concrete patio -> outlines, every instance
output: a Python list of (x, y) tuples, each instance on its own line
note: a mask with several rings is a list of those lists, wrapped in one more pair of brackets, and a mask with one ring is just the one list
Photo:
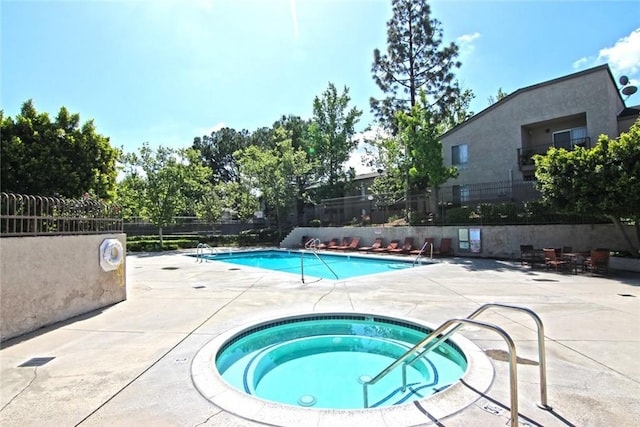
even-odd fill
[[(263, 319), (293, 313), (320, 311), (374, 312), (423, 320), (434, 327), (452, 317), (464, 317), (486, 302), (497, 302), (528, 307), (540, 316), (545, 326), (549, 412), (535, 406), (540, 400), (535, 323), (520, 312), (489, 310), (480, 319), (501, 326), (514, 338), (518, 353), (519, 425), (527, 426), (636, 426), (640, 416), (640, 274), (614, 272), (607, 277), (565, 274), (519, 266), (518, 262), (456, 258), (437, 260), (435, 264), (352, 279), (302, 284), (298, 276), (217, 262), (198, 263), (183, 253), (149, 254), (127, 256), (127, 301), (2, 343), (0, 354), (0, 424), (4, 426), (240, 426), (265, 425), (221, 409), (200, 394), (191, 380), (191, 363), (198, 350), (225, 331)], [(420, 425), (455, 426), (505, 426), (510, 418), (508, 365), (502, 356), (507, 349), (504, 341), (491, 331), (465, 326), (460, 333), (486, 351), (496, 372), (488, 393), (477, 392), (477, 399), (464, 410), (438, 420), (426, 414)], [(403, 423), (381, 416), (376, 419), (356, 411), (338, 422), (341, 426), (395, 426)], [(311, 417), (305, 422), (274, 418), (268, 425), (337, 425)]]

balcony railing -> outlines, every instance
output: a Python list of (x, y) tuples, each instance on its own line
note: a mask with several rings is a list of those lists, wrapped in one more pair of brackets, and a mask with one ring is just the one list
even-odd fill
[(544, 144), (524, 147), (517, 150), (518, 158), (518, 164), (521, 170), (534, 167), (533, 155), (540, 154), (544, 155), (551, 147), (559, 148), (563, 148), (567, 150), (574, 150), (576, 147), (591, 148), (591, 139), (588, 137), (584, 137), (562, 142), (562, 143), (557, 142), (554, 144)]

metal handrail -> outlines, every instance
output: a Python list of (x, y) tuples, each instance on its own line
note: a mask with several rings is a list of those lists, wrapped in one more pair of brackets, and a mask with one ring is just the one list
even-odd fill
[(515, 345), (510, 336), (501, 328), (495, 325), (466, 318), (453, 318), (445, 322), (430, 335), (402, 356), (371, 380), (363, 384), (363, 395), (365, 408), (368, 408), (368, 384), (374, 384), (405, 360), (414, 352), (427, 342), (437, 337), (441, 333), (449, 327), (454, 324), (459, 327), (466, 323), (492, 330), (498, 333), (506, 341), (509, 351), (510, 390), (511, 422), (511, 426), (518, 427), (518, 405), (517, 382), (517, 367), (516, 365), (517, 357)]
[[(544, 326), (541, 320), (537, 314), (531, 310), (525, 307), (516, 306), (497, 303), (488, 303), (483, 305), (470, 314), (466, 319), (474, 319), (489, 308), (494, 307), (504, 308), (524, 312), (530, 315), (534, 320), (537, 326), (539, 367), (540, 381), (540, 402), (536, 405), (542, 409), (549, 410), (553, 408), (547, 404), (546, 366), (546, 362), (544, 336)], [(424, 346), (420, 353), (408, 363), (409, 365), (447, 339), (463, 326), (459, 325), (440, 337), (436, 340)], [(403, 390), (406, 389), (406, 377), (403, 377)]]
[[(452, 319), (444, 323), (424, 339), (386, 368), (371, 380), (363, 384), (363, 390), (365, 402), (365, 408), (368, 407), (368, 385), (376, 383), (394, 369), (401, 363), (408, 359), (415, 352), (420, 351), (413, 359), (403, 365), (403, 385), (402, 390), (406, 391), (406, 365), (410, 365), (430, 351), (446, 340), (466, 323), (476, 322), (471, 319), (473, 319), (489, 308), (494, 307), (498, 307), (521, 311), (530, 315), (535, 321), (537, 326), (540, 380), (540, 389), (541, 401), (537, 406), (545, 410), (550, 410), (553, 408), (547, 404), (546, 363), (544, 339), (544, 327), (542, 321), (536, 313), (529, 309), (524, 307), (495, 303), (487, 303), (478, 308), (463, 320), (457, 319)], [(513, 384), (511, 385), (512, 403), (512, 425), (517, 425), (517, 409), (514, 417), (513, 404)], [(443, 334), (446, 329), (453, 324), (457, 320), (458, 324), (449, 331)], [(479, 326), (482, 325), (492, 325), (481, 322), (477, 322)], [(516, 386), (516, 401), (515, 403), (517, 408), (517, 383)], [(512, 374), (511, 379), (516, 378)], [(512, 355), (510, 348), (510, 359)], [(513, 354), (515, 357), (515, 347)], [(513, 359), (517, 362), (517, 357)]]
[[(340, 279), (339, 278), (336, 272), (318, 255), (317, 251), (320, 243), (320, 239), (312, 239), (305, 243), (305, 248), (310, 249), (316, 258), (324, 264), (335, 277), (336, 279)], [(305, 253), (303, 249), (301, 252), (301, 279), (302, 283), (305, 283), (304, 274), (304, 255)]]
[(213, 255), (214, 251), (219, 254), (219, 249), (217, 248), (212, 247), (205, 243), (200, 243), (197, 245), (196, 252), (196, 262), (203, 262), (203, 260), (208, 263), (208, 259), (204, 257), (204, 252), (207, 248), (208, 249), (210, 250), (210, 254)]
[(415, 265), (421, 257), (424, 251), (429, 244), (430, 246), (430, 258), (433, 259), (433, 253), (434, 247), (433, 243), (429, 242), (425, 242), (419, 252), (416, 258), (413, 262), (412, 267), (416, 266)]

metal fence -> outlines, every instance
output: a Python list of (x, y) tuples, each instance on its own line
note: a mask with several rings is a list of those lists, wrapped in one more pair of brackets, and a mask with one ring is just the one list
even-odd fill
[[(540, 203), (540, 194), (536, 187), (535, 181), (498, 181), (493, 182), (465, 185), (444, 186), (440, 188), (437, 195), (431, 192), (411, 195), (409, 200), (410, 222), (417, 225), (505, 224), (556, 224), (607, 223), (611, 221), (603, 216), (569, 214), (558, 212)], [(397, 218), (403, 218), (406, 207), (404, 199), (388, 205), (380, 205), (374, 198), (370, 200), (365, 196), (348, 197), (323, 200), (321, 204), (314, 207), (314, 215), (325, 224), (337, 225), (356, 224), (380, 224), (390, 222)]]
[(97, 234), (123, 232), (123, 222), (119, 215), (120, 210), (118, 205), (106, 203), (88, 198), (76, 199), (69, 199), (8, 193), (2, 192), (0, 196), (0, 237), (21, 236)]

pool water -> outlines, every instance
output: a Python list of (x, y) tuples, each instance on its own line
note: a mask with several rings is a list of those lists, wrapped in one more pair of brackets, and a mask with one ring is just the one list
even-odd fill
[[(398, 269), (411, 268), (413, 264), (413, 258), (409, 261), (347, 255), (336, 255), (323, 253), (317, 254), (306, 251), (272, 250), (262, 251), (244, 251), (206, 255), (205, 259), (225, 262), (240, 265), (255, 267), (294, 274), (334, 280), (351, 278), (366, 275), (392, 271)], [(424, 264), (415, 263), (416, 267)]]
[[(320, 408), (347, 409), (360, 409), (364, 408), (363, 393), (363, 382), (369, 381), (426, 336), (430, 331), (412, 324), (390, 323), (384, 319), (355, 315), (326, 317), (316, 316), (264, 325), (239, 334), (222, 347), (216, 357), (216, 367), (226, 382), (247, 394), (290, 405)], [(402, 391), (402, 368), (398, 367), (377, 383), (368, 387), (369, 407), (389, 406), (414, 401), (441, 391), (459, 379), (466, 372), (467, 361), (455, 344), (445, 343), (407, 367), (407, 389)]]

